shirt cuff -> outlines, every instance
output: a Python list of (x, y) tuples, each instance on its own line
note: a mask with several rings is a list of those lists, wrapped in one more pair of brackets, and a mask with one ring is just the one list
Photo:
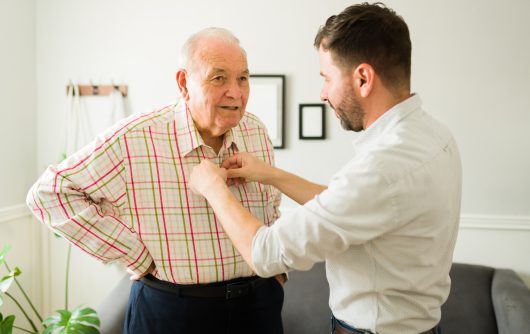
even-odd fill
[(277, 237), (276, 239), (273, 233), (274, 227), (261, 226), (257, 231), (253, 239), (252, 246), (252, 261), (258, 276), (265, 277), (270, 277), (289, 271), (285, 265), (281, 260), (281, 248)]
[(120, 260), (126, 267), (130, 269), (136, 274), (144, 274), (149, 268), (153, 260), (149, 252), (143, 244), (142, 247), (135, 249), (125, 257)]

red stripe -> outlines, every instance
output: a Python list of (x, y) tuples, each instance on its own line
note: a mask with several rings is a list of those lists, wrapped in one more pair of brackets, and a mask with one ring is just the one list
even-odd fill
[(133, 196), (134, 206), (137, 222), (139, 238), (142, 239), (141, 224), (138, 211), (138, 209), (136, 195), (134, 178), (133, 175), (133, 165), (131, 161), (129, 148), (126, 136), (126, 134), (124, 134), (123, 139), (124, 137), (124, 142), (126, 147), (127, 155), (129, 163), (129, 171)]
[(62, 173), (76, 168), (83, 163), (88, 159), (95, 153), (101, 149), (105, 144), (111, 140), (120, 132), (131, 124), (143, 118), (148, 117), (155, 113), (168, 107), (169, 106), (165, 106), (153, 112), (140, 115), (140, 116), (132, 120), (117, 130), (98, 147), (83, 159), (78, 162), (78, 163), (63, 170), (57, 172), (55, 178), (53, 187), (55, 192), (57, 192), (56, 188), (57, 184), (57, 180), (60, 174)]
[(115, 204), (126, 195), (126, 192), (123, 193), (123, 194), (119, 196), (116, 200), (110, 202), (113, 204)]
[[(236, 255), (232, 256), (224, 257), (225, 260), (228, 260), (241, 259), (242, 263), (243, 262), (245, 261), (238, 255)], [(189, 258), (173, 258), (173, 261), (176, 262), (185, 262), (189, 261)], [(214, 261), (219, 258), (200, 258), (202, 259), (198, 259), (198, 261), (203, 262)], [(162, 259), (153, 259), (156, 261), (160, 261)]]
[(114, 165), (114, 167), (98, 179), (91, 184), (81, 189), (82, 190), (84, 191), (89, 188), (95, 185), (100, 181), (107, 176), (123, 163), (123, 161), (121, 161), (116, 165)]
[[(134, 264), (138, 263), (138, 261), (144, 253), (145, 252), (147, 248), (145, 246), (142, 250), (142, 251), (134, 261), (129, 263), (128, 266), (132, 266), (130, 265)], [(136, 270), (139, 267), (135, 267)]]
[[(119, 219), (112, 215), (106, 214), (108, 215), (104, 215), (103, 212), (101, 212), (99, 211), (100, 207), (96, 206), (95, 207), (96, 214), (102, 218), (111, 218), (115, 220), (118, 224), (130, 230), (130, 228), (124, 223)], [(119, 240), (117, 237), (116, 240)]]
[(173, 273), (173, 267), (171, 264), (171, 252), (169, 246), (169, 240), (168, 238), (166, 222), (164, 209), (163, 198), (160, 179), (160, 174), (158, 160), (156, 151), (156, 147), (154, 141), (151, 130), (151, 127), (149, 127), (149, 132), (154, 155), (155, 163), (157, 174), (157, 179), (159, 194), (160, 205), (163, 224), (166, 241), (166, 250), (168, 254), (169, 265), (170, 271), (173, 281), (177, 281), (176, 280)]
[(41, 221), (44, 222), (44, 218), (43, 211), (38, 204), (35, 198), (35, 192), (32, 192), (32, 198), (36, 208), (38, 209), (41, 216)]
[[(127, 254), (127, 253), (118, 248), (104, 240), (96, 234), (92, 232), (92, 231), (88, 229), (82, 224), (81, 224), (70, 216), (67, 211), (63, 203), (59, 194), (57, 194), (57, 197), (59, 201), (61, 207), (68, 220), (71, 220), (84, 230), (98, 239), (103, 242), (103, 243), (108, 245), (114, 249), (125, 255)], [(72, 240), (70, 240), (80, 248), (82, 248), (76, 243)], [(97, 255), (93, 254), (91, 255), (93, 255), (97, 257)]]
[(265, 130), (263, 130), (264, 139), (266, 148), (266, 152), (268, 157), (268, 161), (271, 166), (273, 164), (272, 159), (270, 155), (269, 144), (269, 139), (267, 135), (266, 134)]
[[(184, 191), (186, 198), (188, 216), (188, 220), (190, 225), (190, 230), (192, 239), (192, 243), (194, 255), (194, 259), (197, 279), (197, 283), (201, 282), (200, 281), (197, 258), (193, 229), (192, 218), (190, 209), (189, 204), (188, 190), (185, 173), (183, 167), (182, 158), (180, 150), (178, 141), (178, 137), (176, 133), (176, 122), (173, 122), (174, 126), (174, 133), (178, 155), (183, 181)], [(191, 132), (190, 135), (191, 137)]]

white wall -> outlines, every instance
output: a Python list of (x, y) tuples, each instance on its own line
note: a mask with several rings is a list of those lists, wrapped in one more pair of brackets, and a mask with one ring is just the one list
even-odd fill
[[(38, 308), (41, 304), (39, 280), (36, 275), (40, 268), (39, 253), (40, 244), (31, 240), (37, 240), (35, 225), (30, 217), (24, 203), (27, 190), (36, 177), (36, 127), (35, 92), (36, 88), (35, 77), (35, 4), (33, 0), (0, 0), (0, 190), (0, 249), (7, 244), (12, 244), (12, 249), (7, 255), (7, 262), (11, 268), (20, 267), (22, 274), (19, 279), (26, 292), (32, 296), (32, 301)], [(28, 328), (22, 314), (10, 299), (6, 298), (0, 310), (4, 315), (16, 314), (16, 323)], [(9, 291), (19, 299), (22, 295), (14, 284)], [(5, 266), (0, 266), (0, 278), (6, 274)]]
[[(348, 158), (349, 142), (355, 135), (341, 130), (330, 110), (328, 118), (328, 139), (324, 141), (298, 141), (298, 103), (317, 102), (321, 84), (317, 56), (311, 44), (317, 29), (327, 17), (340, 11), (352, 1), (293, 0), (247, 1), (238, 0), (206, 1), (49, 0), (36, 2), (37, 115), (38, 123), (37, 168), (39, 172), (56, 160), (61, 147), (62, 116), (65, 108), (65, 86), (68, 80), (99, 83), (113, 80), (130, 86), (130, 103), (133, 112), (145, 111), (172, 101), (176, 95), (174, 76), (178, 61), (178, 48), (189, 34), (203, 27), (215, 25), (229, 28), (239, 37), (248, 54), (251, 71), (255, 73), (279, 73), (287, 75), (286, 149), (277, 151), (277, 165), (324, 184)], [(455, 254), (455, 260), (515, 268), (530, 283), (530, 264), (527, 260), (530, 222), (530, 101), (528, 92), (530, 88), (530, 46), (528, 42), (530, 2), (525, 0), (497, 2), (471, 1), (392, 1), (387, 3), (405, 17), (410, 27), (413, 44), (413, 88), (422, 95), (427, 110), (450, 126), (459, 144), (464, 162), (463, 227)], [(85, 257), (79, 255), (79, 269), (87, 262), (92, 274), (84, 271), (73, 278), (81, 286), (88, 281), (101, 285), (119, 276), (117, 272), (104, 271)], [(55, 272), (62, 278), (62, 263), (56, 268), (53, 264), (46, 284), (50, 285), (48, 305), (61, 303), (53, 297), (60, 288)], [(77, 290), (73, 303), (97, 304), (101, 296), (95, 289), (91, 295)], [(50, 256), (55, 259), (63, 251), (50, 246)], [(26, 180), (14, 182), (14, 188)], [(292, 201), (284, 205), (292, 208)]]
[(0, 183), (2, 191), (0, 191), (0, 208), (16, 205), (24, 202), (27, 191), (35, 177), (36, 148), (35, 89), (35, 2), (31, 0), (0, 0), (0, 143)]

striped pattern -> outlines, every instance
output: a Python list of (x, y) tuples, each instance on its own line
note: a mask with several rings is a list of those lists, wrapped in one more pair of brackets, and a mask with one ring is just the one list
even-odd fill
[[(249, 152), (270, 164), (274, 163), (272, 147), (264, 126), (255, 116), (246, 113), (238, 125), (225, 134), (223, 146), (218, 155), (202, 141), (185, 106), (172, 105), (149, 113), (135, 115), (120, 122), (100, 135), (93, 142), (58, 165), (50, 166), (28, 193), (27, 202), (38, 219), (79, 247), (102, 262), (117, 261), (139, 273), (144, 272), (154, 260), (157, 269), (154, 274), (159, 279), (180, 284), (210, 283), (248, 276), (253, 274), (224, 232), (213, 211), (204, 198), (193, 193), (189, 187), (188, 181), (192, 168), (205, 158), (219, 165), (229, 156), (241, 151)], [(251, 213), (268, 226), (278, 218), (280, 195), (276, 189), (253, 182), (240, 186), (231, 186), (231, 191)]]

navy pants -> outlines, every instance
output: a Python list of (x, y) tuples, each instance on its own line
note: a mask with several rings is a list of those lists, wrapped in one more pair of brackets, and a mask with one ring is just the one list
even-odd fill
[(276, 279), (270, 278), (246, 296), (231, 299), (217, 298), (201, 298), (183, 297), (145, 285), (142, 281), (134, 281), (131, 289), (123, 334), (205, 334), (209, 333), (224, 334), (282, 334), (283, 330), (281, 318), (281, 310), (283, 303), (283, 288)]

